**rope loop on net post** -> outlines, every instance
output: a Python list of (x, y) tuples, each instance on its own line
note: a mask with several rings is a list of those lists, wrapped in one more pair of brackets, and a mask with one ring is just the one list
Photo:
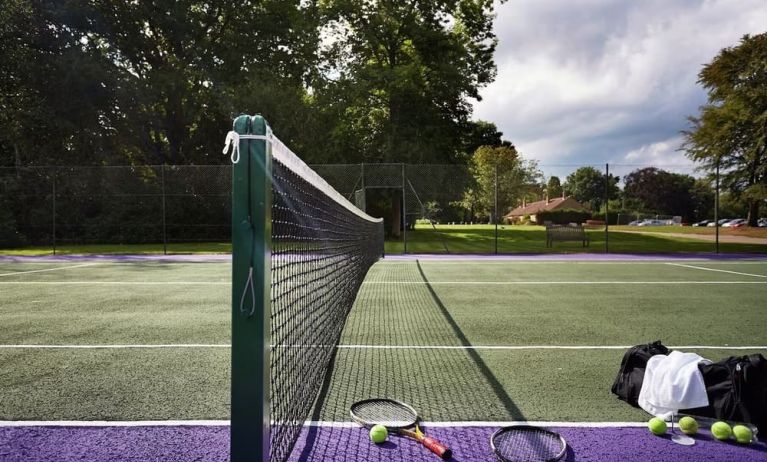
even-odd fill
[(271, 133), (267, 135), (253, 135), (247, 134), (241, 135), (234, 131), (228, 131), (225, 141), (225, 145), (223, 149), (223, 154), (225, 155), (229, 152), (230, 146), (232, 147), (231, 154), (231, 162), (236, 165), (240, 159), (239, 145), (241, 140), (263, 140), (271, 142)]

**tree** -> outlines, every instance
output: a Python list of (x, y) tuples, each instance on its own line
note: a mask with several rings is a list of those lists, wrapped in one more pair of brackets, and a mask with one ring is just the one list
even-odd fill
[(551, 176), (548, 181), (546, 187), (546, 191), (549, 197), (552, 198), (562, 196), (563, 190), (559, 177), (555, 176)]
[[(244, 111), (264, 112), (285, 140), (298, 149), (316, 139), (307, 115), (309, 104), (305, 84), (314, 72), (318, 42), (317, 10), (313, 2), (270, 0), (234, 3), (222, 0), (158, 0), (150, 2), (126, 2), (122, 0), (9, 0), (8, 8), (4, 5), (0, 17), (2, 103), (0, 114), (0, 151), (54, 152), (59, 163), (74, 164), (218, 163), (226, 161), (220, 154), (221, 133), (231, 126), (232, 117)], [(57, 163), (38, 158), (22, 159), (22, 163)], [(35, 145), (24, 146), (30, 139)]]
[(675, 216), (682, 216), (685, 221), (689, 221), (697, 217), (696, 211), (697, 207), (695, 192), (696, 182), (692, 176), (673, 173), (652, 167), (634, 170), (624, 178), (624, 193), (626, 198), (638, 200), (643, 212)]
[(488, 146), (495, 147), (500, 146), (513, 147), (511, 142), (503, 139), (503, 133), (499, 131), (494, 123), (480, 120), (478, 121), (468, 121), (463, 131), (462, 144), (462, 152), (467, 163), (473, 153), (482, 146)]
[(470, 98), (479, 99), (479, 88), (493, 80), (495, 73), (493, 58), (496, 40), (492, 30), (493, 0), (384, 0), (372, 2), (360, 2), (356, 0), (329, 0), (323, 3), (326, 20), (325, 34), (330, 44), (323, 54), (327, 67), (322, 71), (328, 80), (315, 89), (317, 101), (336, 122), (329, 141), (329, 149), (338, 160), (361, 162), (461, 163), (467, 156), (462, 150), (462, 134), (471, 112)]
[(759, 214), (760, 203), (767, 198), (767, 33), (754, 36), (745, 35), (738, 46), (723, 49), (699, 74), (699, 83), (708, 91), (708, 102), (701, 109), (699, 116), (689, 118), (692, 128), (684, 132), (685, 142), (683, 147), (688, 157), (701, 164), (705, 170), (712, 172), (719, 166), (721, 170), (722, 186), (734, 196), (744, 198), (748, 205), (748, 226), (756, 226)]
[(611, 174), (606, 180), (605, 174), (593, 167), (580, 167), (567, 177), (564, 189), (567, 195), (571, 196), (584, 205), (588, 205), (593, 211), (599, 211), (604, 203), (606, 195), (609, 200), (616, 198), (619, 192), (618, 184), (619, 178)]
[(496, 147), (482, 146), (473, 154), (469, 165), (473, 180), (465, 192), (463, 201), (464, 207), (472, 211), (472, 216), (492, 218), (495, 208), (495, 190), (497, 177), (498, 219), (510, 210), (526, 193), (529, 188), (537, 183), (541, 175), (535, 162), (522, 159), (513, 147), (505, 146)]

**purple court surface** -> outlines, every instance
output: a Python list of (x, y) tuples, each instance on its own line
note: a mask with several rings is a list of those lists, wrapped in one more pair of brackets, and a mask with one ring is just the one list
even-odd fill
[[(0, 427), (0, 462), (35, 461), (43, 462), (94, 461), (140, 461), (145, 462), (228, 461), (229, 429), (225, 426), (182, 426), (92, 427), (60, 426), (56, 427)], [(696, 445), (687, 447), (674, 444), (669, 437), (654, 437), (643, 427), (603, 428), (566, 427), (556, 428), (568, 442), (568, 452), (563, 460), (571, 462), (611, 461), (632, 462), (646, 461), (657, 462), (712, 461), (740, 462), (767, 461), (767, 443), (739, 445), (733, 442), (714, 441), (707, 432), (701, 432), (696, 438)], [(350, 427), (306, 427), (291, 457), (290, 462), (333, 462), (386, 461), (435, 462), (436, 457), (413, 441), (394, 436), (384, 444), (375, 445), (370, 442), (365, 429)], [(491, 462), (496, 460), (489, 447), (489, 438), (495, 427), (441, 427), (427, 430), (429, 434), (452, 447), (455, 461)]]

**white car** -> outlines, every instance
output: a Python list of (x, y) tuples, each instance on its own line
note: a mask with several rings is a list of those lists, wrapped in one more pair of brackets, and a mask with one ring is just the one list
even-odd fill
[(757, 223), (759, 227), (767, 227), (767, 218), (760, 218)]
[(637, 224), (637, 226), (661, 226), (665, 225), (665, 222), (661, 220), (647, 219)]
[(747, 220), (740, 218), (742, 219), (735, 219), (728, 221), (725, 223), (721, 224), (722, 227), (736, 227), (736, 225), (738, 225), (743, 224), (747, 222)]

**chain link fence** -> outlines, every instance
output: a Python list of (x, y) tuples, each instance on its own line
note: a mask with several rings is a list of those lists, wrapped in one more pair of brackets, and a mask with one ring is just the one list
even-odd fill
[[(698, 183), (711, 183), (708, 193), (695, 192), (698, 203), (683, 205), (684, 212), (672, 213), (643, 206), (623, 192), (625, 178), (634, 166), (537, 166), (542, 172), (560, 170), (563, 184), (568, 173), (582, 168), (591, 169), (595, 183), (615, 181), (614, 191), (596, 188), (586, 200), (570, 183), (553, 190), (542, 177), (534, 184), (505, 185), (507, 177), (491, 170), (480, 172), (463, 165), (359, 164), (322, 165), (311, 166), (343, 195), (370, 214), (384, 218), (388, 253), (469, 253), (616, 252), (719, 252), (719, 228), (708, 226), (716, 218), (739, 218), (733, 210), (717, 214), (712, 179), (698, 178)], [(231, 165), (205, 166), (63, 167), (0, 168), (0, 249), (31, 247), (58, 249), (72, 246), (146, 244), (172, 251), (187, 243), (216, 243), (225, 250), (231, 236), (230, 212)], [(547, 248), (545, 222), (581, 225), (590, 239), (588, 248), (573, 242), (556, 243)], [(722, 251), (767, 252), (767, 246), (753, 230), (739, 245), (729, 245)], [(570, 209), (581, 209), (579, 214), (556, 212)], [(700, 220), (708, 220), (694, 228), (685, 226)], [(661, 239), (657, 234), (662, 231), (674, 239)]]

